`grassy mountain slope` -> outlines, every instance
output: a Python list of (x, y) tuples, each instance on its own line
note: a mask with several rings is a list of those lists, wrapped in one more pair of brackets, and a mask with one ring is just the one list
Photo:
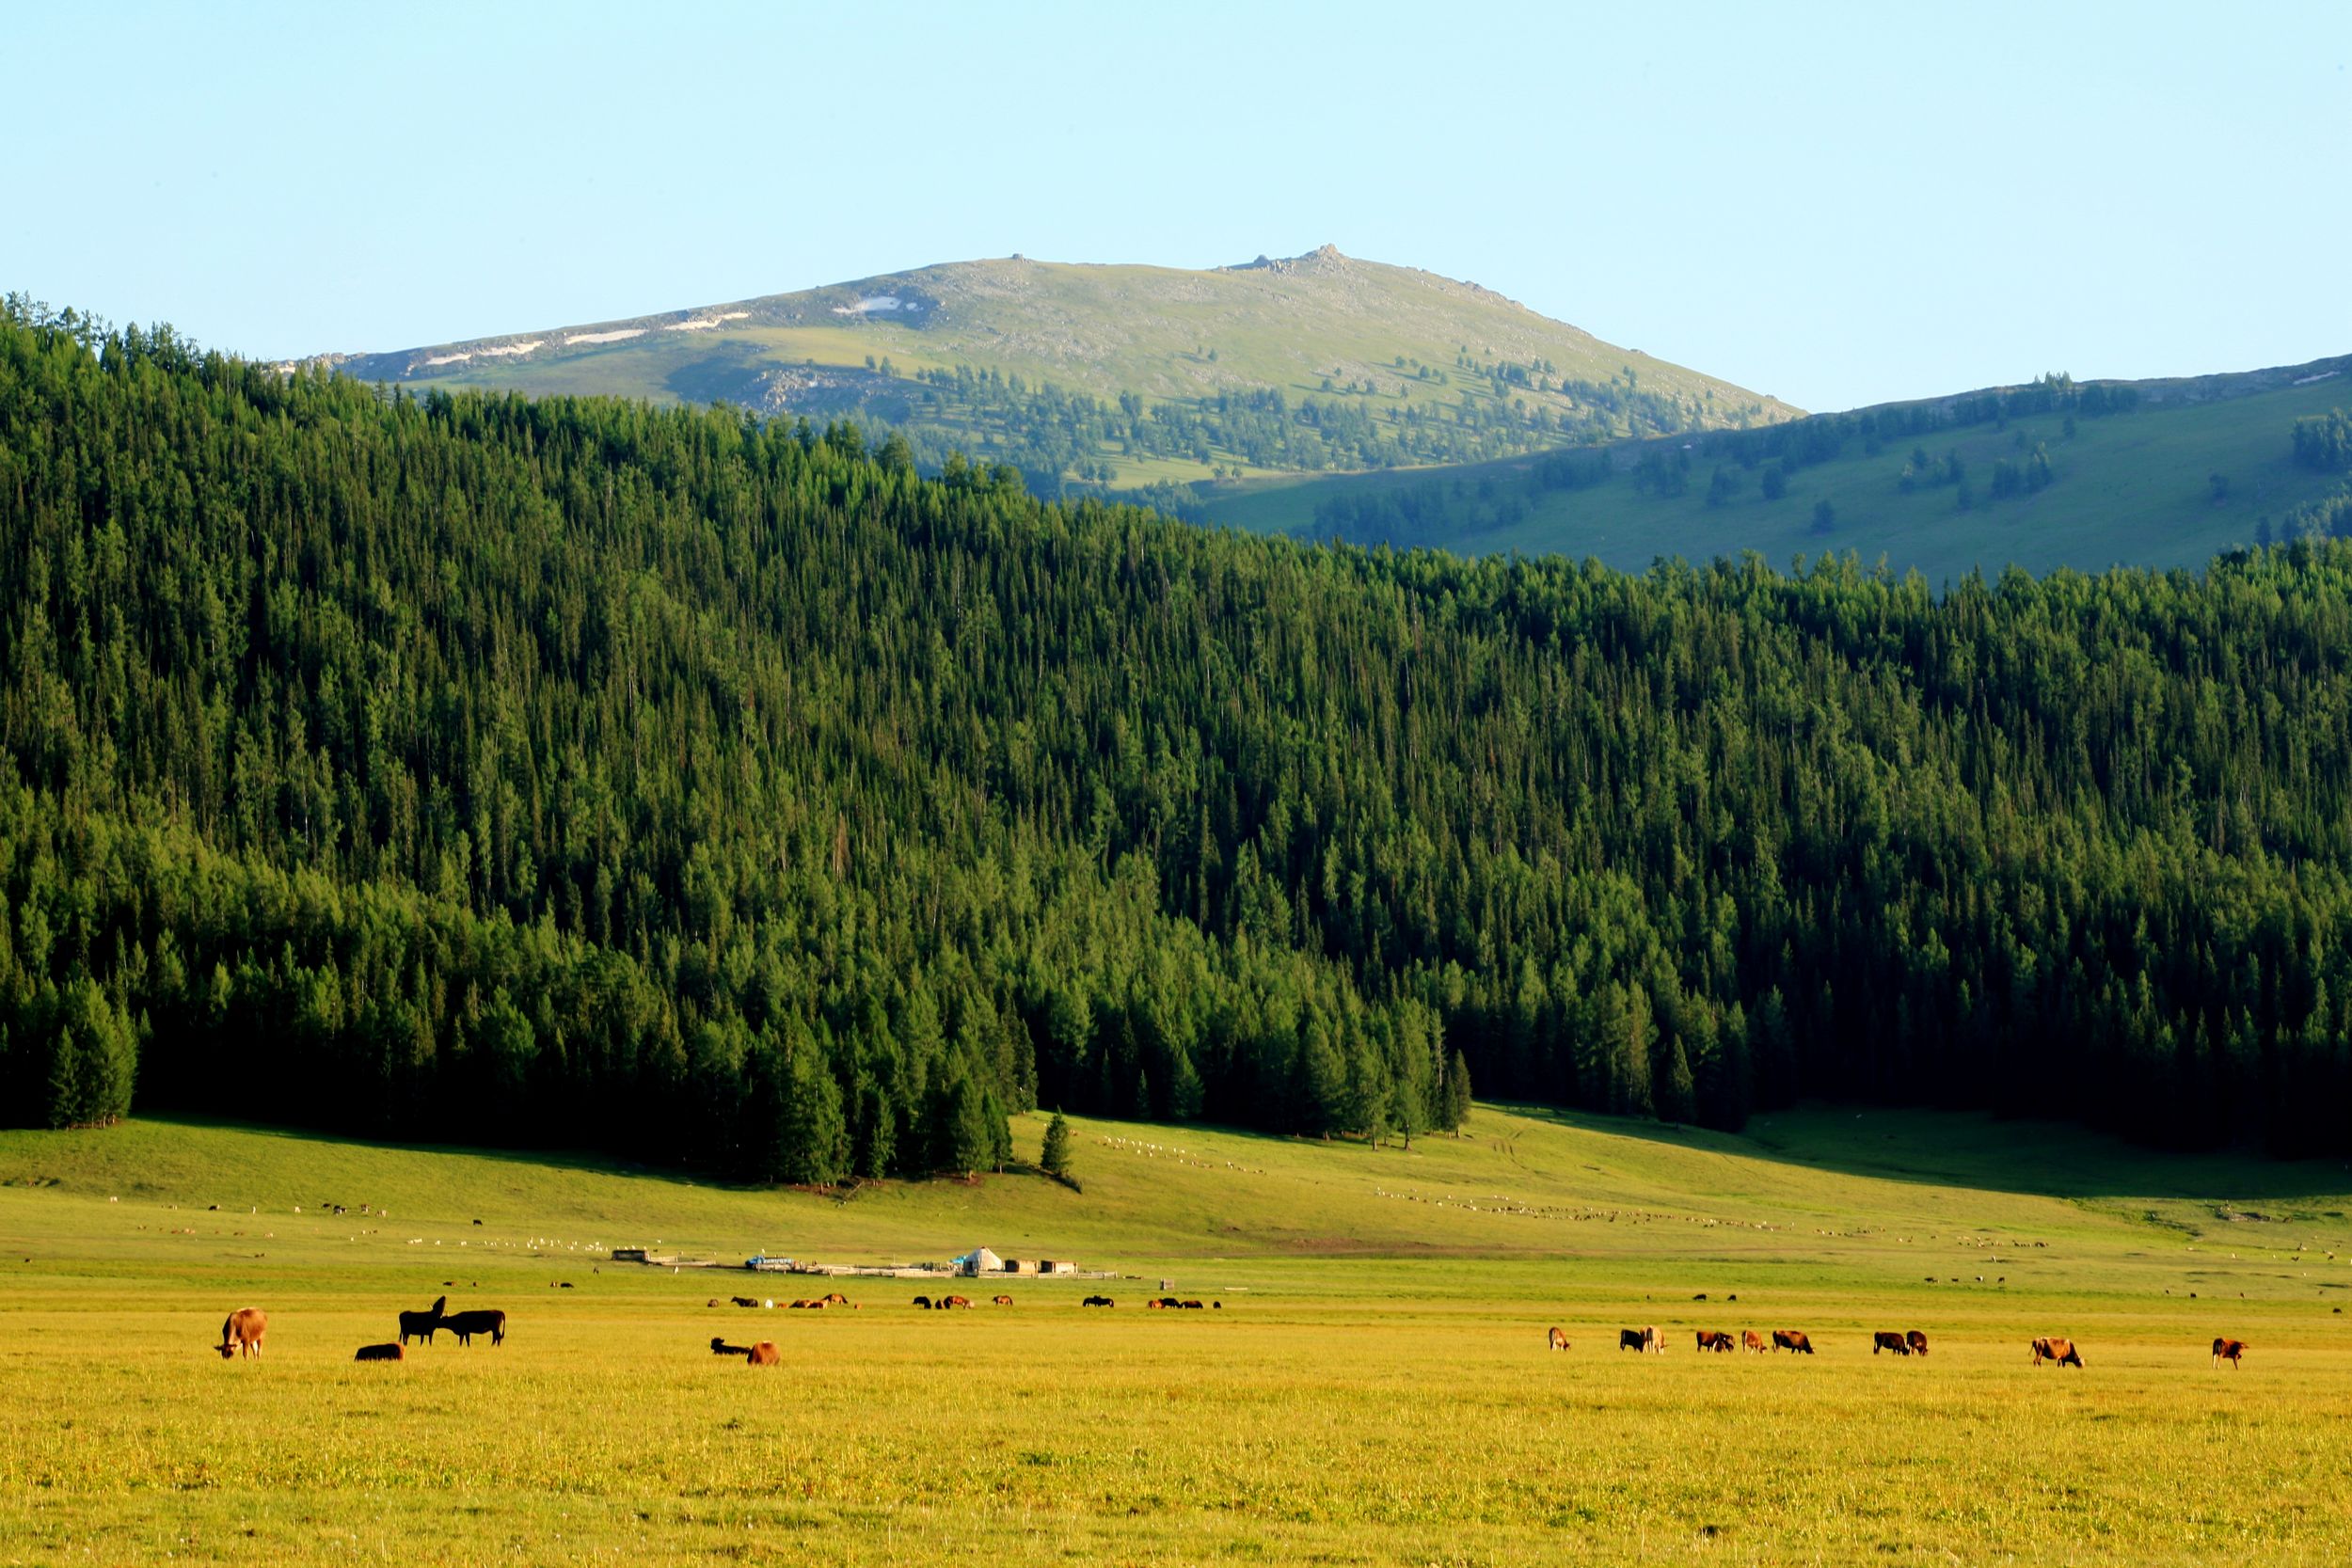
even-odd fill
[[(2137, 383), (2141, 403), (2131, 413), (2072, 421), (2058, 413), (1955, 428), (1871, 446), (1852, 440), (1836, 459), (1796, 470), (1781, 499), (1766, 499), (1758, 471), (1742, 467), (1721, 436), (1694, 436), (1612, 448), (1609, 478), (1577, 489), (1546, 489), (1537, 459), (1525, 457), (1455, 467), (1287, 479), (1216, 486), (1200, 505), (1208, 520), (1252, 531), (1447, 547), (1471, 553), (1563, 553), (1637, 570), (1661, 556), (1703, 560), (1757, 550), (1775, 562), (1833, 550), (1948, 581), (1973, 569), (2194, 565), (2258, 537), (2265, 518), (2283, 540), (2291, 515), (2344, 483), (2293, 463), (2288, 434), (2296, 419), (2326, 412), (2352, 398), (2342, 359), (2237, 377)], [(1950, 484), (1902, 488), (1903, 470), (1920, 446), (1938, 463), (1956, 451), (1974, 478), (1975, 504), (1963, 511)], [(1383, 530), (1337, 522), (1359, 499), (1411, 497), (1438, 503), (1413, 530)], [(2023, 462), (2039, 446), (2047, 449), (2054, 479), (2043, 490), (1995, 499), (1985, 493), (1995, 462)], [(1691, 468), (1678, 494), (1642, 482), (1637, 467), (1650, 453), (1687, 454)], [(1710, 476), (1720, 466), (1737, 485), (1729, 497), (1710, 502)], [(1818, 528), (1817, 504), (1832, 504), (1831, 527)]]
[[(1073, 1117), (1081, 1194), (1033, 1175), (869, 1183), (847, 1195), (730, 1186), (592, 1158), (373, 1144), (202, 1121), (139, 1119), (100, 1132), (0, 1132), (0, 1236), (36, 1259), (11, 1270), (18, 1284), (143, 1261), (210, 1272), (270, 1263), (360, 1271), (458, 1268), (557, 1273), (579, 1283), (613, 1247), (652, 1244), (731, 1262), (756, 1251), (831, 1262), (934, 1262), (985, 1243), (1010, 1256), (1069, 1257), (1096, 1269), (1225, 1267), (1243, 1285), (1293, 1259), (1578, 1259), (1579, 1270), (1670, 1282), (1690, 1273), (1837, 1280), (1886, 1288), (1962, 1272), (2018, 1292), (2184, 1293), (2220, 1260), (2197, 1249), (2218, 1243), (2238, 1253), (2231, 1289), (2281, 1303), (2341, 1302), (2352, 1290), (2352, 1239), (2336, 1164), (2153, 1154), (2079, 1129), (1940, 1112), (1785, 1110), (1735, 1135), (1509, 1105), (1481, 1104), (1462, 1137), (1424, 1137), (1408, 1148)], [(1046, 1117), (1016, 1118), (1016, 1155), (1035, 1158)], [(650, 1276), (617, 1267), (605, 1290)], [(1453, 1289), (1477, 1296), (1488, 1283), (1461, 1279)]]
[[(1016, 444), (1000, 417), (956, 397), (929, 407), (911, 378), (963, 366), (1115, 404), (1123, 392), (1149, 404), (1186, 404), (1233, 392), (1280, 390), (1294, 404), (1313, 397), (1380, 420), (1409, 407), (1459, 409), (1466, 398), (1490, 408), (1510, 401), (1581, 428), (1594, 418), (1630, 430), (1627, 417), (1562, 384), (1583, 383), (1657, 395), (1692, 427), (1772, 421), (1795, 410), (1709, 376), (1614, 346), (1473, 284), (1343, 256), (1327, 246), (1301, 258), (1201, 271), (1131, 265), (1075, 265), (1010, 259), (960, 262), (704, 308), (386, 353), (327, 357), (361, 378), (404, 384), (512, 388), (533, 393), (608, 393), (666, 401), (726, 401), (771, 413), (937, 423), (980, 455)], [(1136, 451), (1114, 438), (1093, 452), (1120, 481), (1201, 477), (1202, 463)], [(1266, 472), (1281, 467), (1225, 445), (1214, 451), (1216, 466)], [(1500, 389), (1487, 369), (1517, 366), (1532, 374), (1524, 386), (1506, 370)]]

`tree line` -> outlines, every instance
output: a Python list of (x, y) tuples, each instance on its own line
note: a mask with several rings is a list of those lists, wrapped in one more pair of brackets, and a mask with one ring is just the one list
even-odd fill
[(1601, 383), (1530, 374), (1516, 363), (1479, 368), (1476, 385), (1455, 389), (1428, 366), (1396, 377), (1397, 396), (1381, 396), (1369, 377), (1336, 388), (1327, 376), (1320, 394), (1273, 388), (1232, 388), (1194, 398), (1149, 400), (1130, 391), (1109, 400), (996, 370), (961, 365), (897, 377), (885, 359), (845, 391), (828, 393), (836, 414), (899, 436), (922, 469), (936, 474), (951, 454), (971, 454), (1020, 469), (1031, 490), (1051, 499), (1102, 492), (1118, 483), (1120, 462), (1183, 461), (1217, 475), (1248, 467), (1312, 471), (1469, 463), (1580, 444), (1698, 429), (1710, 417), (1708, 404), (1642, 389), (1631, 376)]
[(1753, 559), (1624, 575), (1593, 564), (1311, 546), (1190, 528), (1131, 507), (1039, 501), (1005, 468), (959, 464), (938, 480), (857, 433), (612, 401), (402, 393), (202, 354), (164, 329), (107, 333), (14, 300), (0, 324), (0, 1099), (12, 1119), (61, 1126), (171, 1105), (387, 1135), (593, 1146), (769, 1180), (990, 1167), (1008, 1159), (1007, 1114), (1032, 1106), (1387, 1139), (1454, 1126), (1480, 1092), (1729, 1128), (1806, 1094), (2072, 1117), (2171, 1146), (2256, 1137), (2280, 1152), (2343, 1151), (2352, 1140), (2352, 546), (2308, 539), (2187, 573), (1972, 577), (1944, 594), (1829, 558), (1792, 577)]

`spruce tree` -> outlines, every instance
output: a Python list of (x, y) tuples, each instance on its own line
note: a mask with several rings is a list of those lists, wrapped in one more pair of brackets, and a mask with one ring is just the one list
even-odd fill
[(1471, 1107), (1472, 1086), (1470, 1069), (1463, 1052), (1457, 1047), (1448, 1060), (1443, 1085), (1444, 1117), (1447, 1128), (1457, 1134), (1467, 1122)]
[(1049, 1122), (1043, 1139), (1040, 1164), (1045, 1174), (1074, 1188), (1078, 1185), (1073, 1164), (1070, 1128), (1062, 1112), (1057, 1108)]

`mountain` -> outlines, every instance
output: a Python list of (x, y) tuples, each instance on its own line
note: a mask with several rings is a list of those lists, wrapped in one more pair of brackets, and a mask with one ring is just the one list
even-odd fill
[(1113, 484), (1464, 460), (1624, 436), (1766, 424), (1797, 412), (1777, 401), (1593, 337), (1474, 284), (1344, 256), (1327, 245), (1304, 256), (1201, 271), (1130, 265), (1073, 265), (1013, 258), (960, 262), (724, 304), (376, 354), (320, 357), (361, 379), (418, 387), (472, 386), (694, 403), (727, 402), (770, 415), (901, 429), (930, 467), (958, 449), (982, 461), (1010, 461), (1049, 495), (1065, 482)]
[(2133, 382), (2044, 378), (2035, 383), (1803, 419), (1758, 431), (1702, 433), (1611, 444), (1605, 451), (1382, 473), (1286, 478), (1196, 486), (1183, 502), (1187, 515), (1258, 531), (1481, 552), (1560, 553), (1636, 570), (1661, 557), (1700, 561), (1756, 549), (1776, 562), (1834, 550), (1949, 582), (1973, 569), (2199, 565), (2233, 546), (2286, 540), (2308, 528), (2343, 476), (2296, 460), (2293, 428), (2352, 401), (2352, 356), (2254, 372)]
[[(1470, 1091), (1723, 1128), (1808, 1096), (2064, 1115), (2172, 1145), (2259, 1138), (2281, 1151), (2352, 1151), (2352, 542), (2301, 541), (2180, 573), (1962, 581), (1946, 594), (1832, 562), (1797, 576), (1747, 561), (1632, 577), (1587, 562), (1302, 546), (1089, 500), (1048, 505), (1002, 470), (930, 478), (860, 436), (608, 399), (381, 396), (366, 383), (198, 354), (167, 332), (97, 332), (0, 302), (0, 1118), (88, 1124), (140, 1104), (359, 1131), (684, 1157), (758, 1180), (990, 1168), (1008, 1158), (1009, 1115), (1032, 1107), (1373, 1138), (1458, 1124)], [(2352, 458), (2352, 424), (2301, 443), (2319, 461)], [(2089, 405), (2082, 426), (2154, 417)]]

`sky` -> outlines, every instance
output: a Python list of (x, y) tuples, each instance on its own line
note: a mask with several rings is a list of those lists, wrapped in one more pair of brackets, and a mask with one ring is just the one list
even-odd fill
[(2246, 369), (2352, 352), (2352, 4), (1649, 6), (928, 4), (198, 6), (35, 2), (11, 16), (0, 75), (0, 287), (118, 321), (167, 322), (202, 343), (259, 356), (402, 347), (714, 303), (983, 255), (1204, 267), (1334, 244), (1346, 253), (1470, 279), (1613, 341), (1820, 410), (2024, 380), (2044, 371), (2128, 378)]

